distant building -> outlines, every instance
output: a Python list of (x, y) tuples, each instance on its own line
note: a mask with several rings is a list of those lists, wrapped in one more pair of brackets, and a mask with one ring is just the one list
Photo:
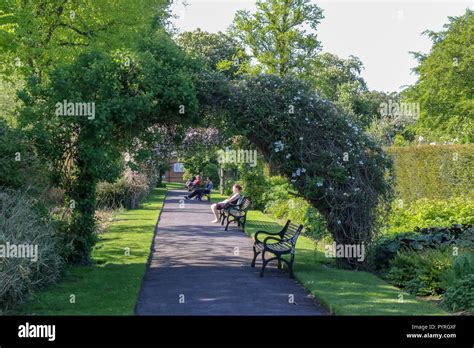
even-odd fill
[(180, 162), (179, 163), (177, 159), (172, 159), (174, 160), (170, 160), (170, 162), (168, 170), (167, 170), (163, 179), (163, 181), (184, 183), (183, 175), (185, 170), (184, 168), (184, 164)]

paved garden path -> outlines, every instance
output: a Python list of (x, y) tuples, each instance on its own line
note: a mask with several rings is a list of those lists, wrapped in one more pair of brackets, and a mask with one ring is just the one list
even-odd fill
[(184, 201), (184, 207), (179, 204), (185, 194), (185, 190), (170, 190), (167, 194), (154, 239), (151, 258), (142, 286), (136, 308), (136, 314), (141, 315), (323, 315), (327, 312), (312, 299), (304, 289), (294, 280), (288, 278), (288, 274), (269, 264), (263, 279), (258, 276), (261, 262), (257, 262), (256, 268), (250, 268), (252, 254), (252, 239), (232, 224), (226, 232), (220, 224), (209, 223), (213, 218), (209, 202), (192, 200)]

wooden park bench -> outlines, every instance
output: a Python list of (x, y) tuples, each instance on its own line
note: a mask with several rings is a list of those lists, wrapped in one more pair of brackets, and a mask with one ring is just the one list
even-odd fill
[[(271, 261), (278, 260), (278, 269), (282, 269), (282, 260), (286, 264), (289, 270), (290, 278), (293, 278), (293, 266), (295, 255), (295, 250), (296, 242), (303, 229), (303, 225), (297, 225), (288, 220), (282, 230), (278, 232), (257, 231), (254, 236), (254, 240), (255, 240), (253, 248), (254, 252), (254, 256), (250, 267), (255, 267), (255, 262), (258, 255), (262, 252), (262, 268), (260, 274), (263, 278), (266, 265)], [(274, 255), (274, 257), (266, 259), (265, 256), (266, 251)], [(290, 254), (290, 261), (286, 260), (281, 256)]]
[(206, 197), (209, 203), (210, 201), (211, 203), (211, 192), (207, 193), (204, 193), (201, 197), (202, 200), (202, 197)]
[(243, 231), (245, 231), (245, 227), (247, 215), (247, 213), (251, 205), (251, 201), (249, 197), (240, 196), (242, 197), (235, 204), (231, 204), (221, 210), (221, 216), (220, 214), (221, 221), (221, 225), (225, 225), (224, 224), (227, 219), (225, 230), (228, 231), (228, 227), (231, 222), (236, 222), (238, 226), (242, 228)]
[(239, 199), (238, 199), (236, 203), (232, 203), (228, 204), (222, 209), (220, 211), (219, 218), (220, 223), (221, 221), (221, 225), (224, 225), (227, 215), (228, 210), (232, 207), (236, 207), (240, 206), (244, 197), (244, 196), (241, 195)]

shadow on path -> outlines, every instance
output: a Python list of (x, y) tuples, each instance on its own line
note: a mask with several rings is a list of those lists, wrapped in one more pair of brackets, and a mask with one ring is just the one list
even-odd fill
[(288, 274), (269, 266), (264, 278), (258, 277), (261, 263), (257, 262), (256, 268), (251, 268), (250, 263), (253, 255), (252, 248), (252, 239), (231, 224), (228, 232), (219, 224), (209, 223), (213, 218), (209, 203), (205, 201), (183, 200), (185, 190), (170, 190), (167, 195), (156, 231), (151, 255), (136, 307), (136, 315), (325, 315), (326, 311), (309, 296), (305, 289), (294, 280), (288, 278)]

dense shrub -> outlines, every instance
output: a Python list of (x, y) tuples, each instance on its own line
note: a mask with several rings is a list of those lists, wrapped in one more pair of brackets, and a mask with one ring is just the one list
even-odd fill
[(98, 183), (96, 190), (97, 203), (97, 208), (102, 209), (117, 209), (122, 207), (126, 207), (127, 203), (127, 199), (128, 189), (126, 181), (124, 178), (120, 178), (117, 182), (113, 183), (103, 182)]
[(0, 168), (0, 187), (19, 189), (23, 187), (29, 187), (31, 194), (32, 190), (39, 191), (47, 187), (47, 182), (48, 176), (46, 167), (37, 156), (32, 145), (27, 140), (24, 134), (19, 130), (9, 127), (4, 121), (0, 119), (0, 158), (2, 161)]
[(267, 211), (272, 208), (272, 206), (278, 205), (283, 202), (287, 201), (289, 198), (289, 192), (292, 191), (287, 179), (283, 177), (279, 176), (269, 176), (266, 181), (267, 189), (264, 193), (262, 198), (265, 202), (265, 210)]
[(207, 177), (210, 177), (212, 181), (214, 186), (214, 190), (218, 190), (219, 180), (219, 167), (217, 164), (211, 163), (207, 163), (203, 169), (203, 184)]
[(442, 303), (451, 311), (459, 311), (466, 310), (473, 314), (474, 312), (474, 272), (456, 280), (446, 291), (443, 295)]
[(264, 210), (266, 201), (265, 202), (264, 195), (269, 188), (266, 175), (264, 174), (263, 167), (261, 160), (256, 167), (251, 167), (247, 164), (243, 164), (239, 165), (239, 181), (242, 185), (244, 190), (244, 194), (252, 199), (252, 205), (253, 209)]
[(100, 182), (97, 186), (96, 192), (97, 208), (108, 209), (116, 209), (122, 207), (129, 209), (133, 209), (137, 208), (139, 204), (147, 195), (151, 187), (154, 186), (154, 182), (152, 182), (143, 174), (128, 170), (127, 169), (124, 176), (114, 183)]
[(390, 269), (387, 275), (387, 279), (393, 284), (404, 289), (409, 292), (418, 295), (434, 295), (442, 293), (441, 284), (443, 274), (451, 267), (452, 259), (452, 248), (446, 248), (439, 249), (428, 249), (421, 251), (400, 251), (390, 263)]
[(396, 189), (400, 199), (407, 203), (423, 198), (434, 199), (446, 199), (458, 196), (473, 196), (474, 192), (474, 170), (474, 144), (467, 144), (463, 145), (430, 145), (399, 147), (392, 147), (387, 150), (394, 160), (394, 166), (396, 178)]
[(455, 286), (455, 283), (462, 278), (474, 273), (474, 253), (472, 250), (471, 252), (460, 255), (454, 258), (452, 266), (450, 270), (443, 275), (442, 280), (441, 287), (446, 290), (451, 287)]
[[(238, 183), (236, 179), (232, 178), (225, 178), (224, 183), (225, 190), (224, 191), (224, 195), (229, 196), (232, 194), (232, 186), (236, 183)], [(245, 191), (245, 186), (244, 189)], [(251, 195), (250, 197), (252, 198)]]
[(306, 234), (314, 238), (318, 239), (327, 234), (326, 224), (324, 219), (315, 208), (302, 198), (298, 197), (289, 198), (288, 199), (271, 205), (265, 210), (278, 219), (286, 220), (288, 219), (295, 223), (304, 225)]
[(390, 215), (388, 220), (386, 229), (388, 233), (395, 233), (399, 232), (412, 231), (418, 228), (423, 228), (433, 226), (449, 226), (453, 224), (474, 224), (474, 199), (470, 198), (466, 197), (457, 197), (446, 200), (430, 199), (422, 199), (414, 201), (408, 204), (403, 204), (403, 202), (398, 200), (394, 201)]
[(446, 290), (443, 296), (443, 303), (450, 311), (460, 311), (467, 310), (474, 314), (474, 253), (471, 249), (471, 252), (454, 257), (452, 267), (442, 276), (441, 287)]
[(59, 248), (52, 228), (38, 211), (35, 202), (23, 193), (3, 189), (0, 193), (0, 246), (29, 244), (38, 246), (37, 262), (27, 258), (0, 258), (0, 311), (10, 308), (16, 304), (23, 302), (35, 289), (56, 281), (59, 277), (62, 260), (58, 252)]
[(371, 245), (368, 257), (371, 267), (376, 270), (382, 270), (388, 267), (390, 260), (394, 258), (398, 251), (403, 250), (409, 250), (420, 251), (424, 249), (436, 248), (448, 245), (454, 245), (466, 247), (470, 247), (474, 246), (474, 227), (471, 225), (454, 225), (449, 228), (431, 228), (419, 229), (413, 232), (400, 233), (388, 236), (383, 236)]
[(327, 234), (326, 224), (324, 219), (314, 207), (302, 198), (292, 195), (292, 189), (285, 178), (277, 176), (267, 177), (267, 190), (263, 195), (263, 199), (265, 203), (265, 207), (264, 211), (271, 214), (278, 219), (284, 220), (288, 219), (295, 223), (302, 224), (305, 226), (305, 233), (314, 238), (319, 238)]

